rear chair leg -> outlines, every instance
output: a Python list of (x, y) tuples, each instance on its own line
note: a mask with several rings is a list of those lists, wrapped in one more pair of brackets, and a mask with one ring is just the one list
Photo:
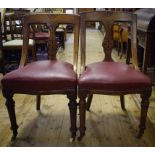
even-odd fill
[(76, 93), (71, 93), (67, 94), (67, 98), (69, 99), (68, 107), (69, 105), (70, 114), (71, 128), (70, 129), (72, 136), (72, 140), (74, 141), (76, 136), (77, 126), (76, 127), (77, 113), (77, 104), (76, 100), (77, 96)]
[(93, 96), (93, 94), (89, 94), (87, 100), (86, 106), (86, 110), (88, 110), (89, 112), (91, 104)]
[(36, 109), (39, 110), (40, 110), (41, 97), (41, 95), (37, 95), (36, 98)]
[(124, 95), (120, 95), (120, 97), (121, 107), (123, 111), (126, 111), (125, 104), (125, 100)]
[(148, 93), (148, 92), (144, 94), (141, 94), (142, 101), (141, 102), (141, 115), (140, 120), (139, 131), (136, 137), (139, 138), (141, 138), (143, 136), (145, 128), (146, 128), (146, 124), (145, 126), (146, 122), (147, 114), (149, 106), (149, 98), (151, 94), (151, 92)]
[(36, 53), (37, 49), (36, 51), (36, 46), (35, 44), (32, 48), (32, 60), (35, 61), (37, 60), (37, 55)]
[(87, 94), (81, 93), (79, 96), (80, 99), (79, 104), (80, 119), (80, 129), (79, 127), (80, 132), (80, 136), (78, 138), (79, 141), (82, 139), (85, 134), (86, 127), (85, 126), (86, 112), (86, 100)]
[(6, 105), (8, 112), (10, 120), (11, 126), (11, 130), (13, 131), (13, 135), (11, 139), (11, 141), (14, 141), (15, 140), (18, 133), (17, 131), (18, 127), (18, 126), (16, 122), (15, 107), (15, 103), (13, 99), (13, 95), (9, 93), (4, 93), (4, 92), (3, 90), (3, 94), (6, 99)]

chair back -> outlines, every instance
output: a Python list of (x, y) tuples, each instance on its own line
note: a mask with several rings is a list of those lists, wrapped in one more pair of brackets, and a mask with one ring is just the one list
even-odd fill
[(94, 12), (85, 12), (80, 14), (81, 18), (81, 35), (80, 39), (81, 43), (81, 71), (84, 70), (85, 66), (86, 56), (86, 22), (100, 22), (104, 25), (105, 33), (104, 39), (102, 43), (104, 54), (105, 52), (105, 56), (103, 61), (113, 61), (111, 54), (112, 53), (113, 45), (113, 25), (116, 23), (128, 23), (130, 27), (131, 31), (131, 44), (132, 58), (132, 62), (135, 68), (138, 68), (137, 51), (137, 30), (136, 15), (129, 13), (122, 12), (104, 11), (96, 11)]
[(73, 24), (74, 28), (74, 56), (73, 61), (74, 69), (76, 72), (77, 68), (78, 50), (79, 40), (79, 33), (80, 19), (79, 15), (63, 14), (59, 14), (41, 13), (35, 13), (25, 16), (24, 20), (23, 33), (23, 41), (22, 56), (20, 64), (20, 66), (24, 66), (25, 65), (28, 51), (28, 42), (30, 30), (30, 26), (33, 25), (39, 24), (43, 24), (47, 26), (49, 33), (48, 45), (48, 49), (49, 59), (54, 60), (56, 60), (57, 47), (56, 42), (55, 32), (57, 27), (60, 25), (58, 24)]

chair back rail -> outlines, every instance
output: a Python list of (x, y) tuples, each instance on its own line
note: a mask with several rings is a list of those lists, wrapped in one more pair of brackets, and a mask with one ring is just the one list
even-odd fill
[(118, 22), (122, 22), (129, 23), (131, 28), (131, 38), (132, 36), (131, 42), (132, 58), (132, 62), (135, 69), (138, 69), (137, 49), (137, 42), (136, 38), (137, 33), (136, 26), (137, 26), (136, 19), (137, 18), (136, 15), (129, 13), (118, 12), (106, 11), (97, 11), (95, 12), (86, 12), (80, 13), (81, 21), (81, 40), (80, 38), (81, 44), (81, 72), (85, 69), (86, 53), (86, 22), (102, 22), (102, 23), (104, 26), (106, 34), (105, 35), (102, 45), (104, 50), (105, 56), (103, 61), (113, 61), (111, 54), (113, 47), (113, 32), (112, 30), (114, 23)]
[(20, 63), (20, 67), (24, 66), (26, 63), (27, 56), (28, 50), (28, 44), (30, 29), (30, 25), (37, 24), (44, 24), (48, 27), (50, 36), (49, 37), (48, 44), (48, 48), (49, 58), (52, 60), (56, 60), (56, 56), (57, 50), (55, 35), (56, 28), (57, 28), (59, 24), (73, 24), (74, 26), (74, 55), (73, 62), (74, 70), (77, 71), (77, 62), (78, 56), (79, 32), (80, 19), (79, 15), (63, 14), (59, 14), (41, 13), (34, 13), (24, 17), (24, 23), (23, 38), (23, 42), (22, 55)]

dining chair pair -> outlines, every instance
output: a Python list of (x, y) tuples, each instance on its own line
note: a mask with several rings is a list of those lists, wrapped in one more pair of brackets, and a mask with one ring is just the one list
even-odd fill
[[(136, 15), (121, 12), (101, 11), (97, 11), (95, 12), (86, 12), (79, 15), (63, 14), (34, 14), (25, 16), (24, 21), (23, 41), (22, 55), (19, 67), (20, 68), (5, 75), (2, 81), (2, 90), (3, 94), (6, 99), (6, 105), (9, 115), (11, 124), (11, 128), (13, 132), (12, 140), (16, 140), (18, 126), (16, 121), (15, 108), (15, 103), (12, 96), (16, 93), (37, 95), (37, 110), (40, 110), (40, 95), (59, 94), (65, 94), (69, 100), (69, 104), (71, 127), (70, 126), (71, 135), (74, 141), (76, 135), (77, 127), (76, 123), (77, 117), (77, 93), (79, 98), (80, 125), (79, 129), (81, 133), (77, 140), (81, 140), (85, 133), (86, 128), (85, 121), (86, 109), (89, 110), (93, 94), (119, 95), (121, 100), (121, 106), (123, 110), (125, 109), (124, 100), (124, 95), (129, 94), (140, 94), (142, 99), (141, 104), (141, 115), (138, 135), (139, 139), (144, 133), (145, 125), (149, 103), (149, 98), (151, 94), (151, 88), (152, 84), (150, 78), (140, 72), (138, 68), (137, 55), (136, 23)], [(131, 29), (131, 33), (132, 39), (131, 39), (133, 67), (129, 67), (128, 65), (118, 62), (114, 62), (111, 56), (111, 54), (113, 47), (112, 31), (113, 23), (117, 21), (122, 22), (129, 22)], [(42, 23), (48, 26), (50, 32), (49, 43), (48, 41), (49, 48), (50, 60), (37, 61), (26, 64), (27, 60), (29, 28), (31, 24), (42, 24)], [(86, 66), (86, 21), (91, 22), (102, 22), (106, 32), (102, 45), (104, 50), (105, 56), (102, 62), (96, 62)], [(55, 30), (59, 24), (73, 24), (74, 28), (74, 45), (73, 64), (64, 61), (56, 60), (56, 49)], [(81, 28), (80, 38), (81, 44), (81, 71), (79, 77), (77, 75), (78, 51), (79, 41), (79, 34)]]

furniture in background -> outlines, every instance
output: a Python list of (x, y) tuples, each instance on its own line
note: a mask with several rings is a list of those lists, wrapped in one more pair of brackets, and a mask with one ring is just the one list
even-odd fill
[[(47, 26), (43, 24), (37, 24), (32, 26), (32, 30), (31, 39), (32, 37), (35, 41), (36, 45), (36, 49), (37, 51), (39, 47), (40, 48), (42, 49), (40, 50), (47, 51), (47, 47), (49, 34)], [(66, 32), (66, 23), (65, 25), (61, 24), (62, 25), (59, 25), (55, 32), (56, 34), (57, 46), (58, 48), (62, 47), (63, 49), (65, 48)], [(60, 8), (61, 9), (47, 8), (42, 8), (41, 10), (36, 8), (33, 12), (36, 13), (53, 13), (53, 14), (55, 13), (60, 14), (64, 12), (64, 10)]]
[[(4, 61), (5, 71), (8, 72), (9, 70), (10, 69), (6, 69), (8, 64), (14, 64), (18, 67), (20, 59), (23, 42), (22, 36), (23, 37), (22, 31), (23, 27), (23, 18), (25, 14), (20, 12), (16, 13), (12, 12), (10, 13), (6, 13), (4, 17), (4, 31), (3, 36), (4, 36), (1, 41), (2, 43), (2, 48)], [(35, 43), (33, 39), (29, 39), (29, 52), (33, 60), (37, 59), (36, 58), (35, 45)]]
[(114, 45), (118, 53), (119, 56), (119, 54), (121, 49), (120, 48), (120, 39), (121, 41), (120, 35), (121, 25), (117, 23), (113, 25), (113, 35)]
[[(78, 55), (79, 33), (79, 19), (80, 19), (78, 15), (58, 14), (52, 14), (48, 13), (48, 14), (42, 13), (44, 14), (36, 14), (28, 15), (24, 17), (23, 35), (23, 41), (22, 55), (19, 68), (16, 70), (6, 74), (2, 80), (2, 84), (3, 88), (2, 90), (3, 94), (6, 99), (6, 105), (9, 115), (11, 124), (11, 128), (13, 132), (12, 140), (16, 139), (18, 126), (16, 122), (15, 107), (15, 103), (13, 99), (13, 95), (17, 93), (20, 94), (20, 93), (25, 94), (37, 95), (37, 110), (40, 110), (40, 101), (41, 97), (40, 95), (61, 94), (67, 95), (68, 100), (69, 98), (69, 103), (71, 126), (70, 130), (72, 135), (72, 138), (75, 139), (77, 127), (76, 126), (76, 118), (77, 104), (76, 100), (77, 96), (77, 73), (76, 75), (77, 67)], [(30, 25), (34, 24), (45, 24), (49, 29), (48, 51), (50, 60), (37, 61), (26, 64), (27, 62), (28, 48), (28, 44), (30, 29)], [(57, 27), (60, 23), (63, 24), (70, 23), (74, 25), (74, 44), (73, 48), (74, 54), (73, 61), (73, 65), (67, 62), (56, 60), (57, 47), (55, 37), (55, 32)]]
[[(155, 69), (155, 46), (154, 42), (155, 38), (155, 9), (153, 8), (146, 8), (144, 9), (139, 9), (133, 13), (137, 15), (137, 30), (138, 48), (138, 54), (139, 64), (142, 68), (142, 71), (146, 74), (149, 67), (154, 67)], [(127, 63), (130, 63), (130, 59), (132, 56), (130, 49), (128, 52)], [(130, 37), (129, 39), (129, 44), (130, 42)]]
[[(78, 80), (78, 94), (79, 98), (80, 122), (80, 135), (78, 139), (81, 140), (85, 134), (86, 126), (85, 124), (86, 120), (86, 109), (89, 110), (92, 100), (93, 94), (114, 95), (120, 95), (121, 106), (123, 110), (125, 110), (124, 95), (129, 94), (140, 94), (142, 99), (141, 104), (141, 113), (140, 120), (139, 131), (136, 138), (140, 138), (143, 135), (145, 127), (146, 118), (149, 105), (149, 98), (151, 94), (152, 90), (152, 83), (149, 77), (140, 72), (138, 67), (137, 54), (137, 38), (136, 15), (127, 13), (120, 12), (104, 11), (99, 11), (95, 12), (86, 12), (80, 14), (81, 22), (81, 34), (80, 38), (81, 42), (81, 69), (80, 76)], [(112, 28), (114, 23), (121, 22), (129, 23), (131, 28), (131, 45), (132, 57), (133, 67), (129, 66), (126, 64), (118, 62), (114, 62), (111, 56), (112, 51), (113, 47), (113, 33)], [(105, 32), (105, 36), (102, 44), (104, 51), (105, 56), (103, 62), (97, 62), (86, 65), (86, 23), (90, 21), (96, 22), (100, 21), (104, 26)], [(85, 101), (87, 97), (87, 102)]]
[(129, 31), (128, 24), (127, 24), (124, 23), (120, 25), (120, 41), (119, 39), (120, 43), (120, 52), (119, 50), (120, 54), (120, 57), (121, 59), (124, 54), (127, 58), (128, 47), (128, 43)]

